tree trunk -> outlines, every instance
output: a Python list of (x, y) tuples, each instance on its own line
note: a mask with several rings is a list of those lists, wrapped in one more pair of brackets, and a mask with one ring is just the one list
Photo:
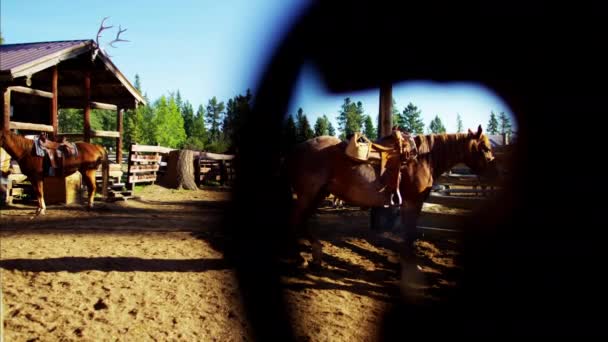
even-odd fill
[(169, 155), (166, 173), (162, 180), (163, 185), (170, 188), (192, 190), (199, 190), (194, 180), (194, 169), (193, 150), (174, 150), (169, 153)]

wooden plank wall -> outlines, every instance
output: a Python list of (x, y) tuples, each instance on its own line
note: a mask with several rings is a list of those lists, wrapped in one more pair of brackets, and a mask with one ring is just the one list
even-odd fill
[(127, 184), (131, 184), (131, 190), (136, 183), (149, 183), (154, 184), (157, 180), (159, 176), (163, 174), (166, 166), (166, 162), (163, 162), (163, 155), (165, 156), (174, 149), (161, 146), (145, 145), (140, 145), (134, 144), (130, 147), (128, 159)]
[(206, 152), (199, 152), (195, 158), (195, 181), (199, 187), (206, 182), (204, 181), (213, 181), (218, 182), (222, 185), (226, 185), (230, 186), (233, 185), (235, 173), (233, 163), (234, 159), (234, 155), (219, 154)]

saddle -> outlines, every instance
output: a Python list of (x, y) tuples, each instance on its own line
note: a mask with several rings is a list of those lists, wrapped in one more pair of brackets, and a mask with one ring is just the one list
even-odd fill
[(65, 137), (62, 137), (60, 141), (56, 142), (48, 139), (44, 133), (39, 136), (38, 141), (39, 147), (46, 153), (44, 153), (49, 159), (51, 168), (49, 170), (49, 176), (62, 176), (66, 159), (69, 158), (76, 157), (78, 153), (77, 147), (74, 143), (68, 142)]
[(397, 130), (393, 130), (391, 134), (395, 143), (391, 146), (385, 146), (371, 141), (359, 132), (354, 133), (347, 146), (346, 150), (346, 154), (353, 159), (357, 161), (370, 163), (379, 163), (379, 169), (380, 179), (384, 186), (383, 190), (387, 191), (390, 196), (390, 205), (402, 205), (402, 199), (399, 188), (401, 177), (401, 165), (406, 162), (416, 158), (417, 154), (417, 150), (416, 145), (412, 137), (407, 133)]

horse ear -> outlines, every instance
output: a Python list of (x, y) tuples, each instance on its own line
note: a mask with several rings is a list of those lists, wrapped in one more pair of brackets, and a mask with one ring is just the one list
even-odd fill
[(468, 132), (468, 136), (470, 137), (474, 135), (474, 134), (469, 127)]
[(478, 130), (476, 136), (478, 140), (481, 137), (482, 133), (482, 128), (481, 123), (478, 127)]

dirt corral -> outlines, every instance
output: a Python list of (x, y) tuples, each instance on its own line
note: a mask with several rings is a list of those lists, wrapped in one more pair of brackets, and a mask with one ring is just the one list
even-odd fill
[[(138, 341), (156, 340), (205, 341), (232, 341), (251, 340), (251, 333), (240, 303), (239, 292), (233, 271), (223, 258), (220, 246), (223, 238), (217, 227), (230, 193), (218, 191), (177, 191), (151, 186), (138, 192), (139, 199), (112, 203), (99, 203), (97, 209), (88, 212), (81, 206), (51, 206), (44, 217), (32, 218), (34, 206), (3, 207), (1, 218), (1, 275), (4, 306), (5, 341), (105, 340)], [(322, 207), (312, 222), (321, 234), (324, 247), (324, 267), (320, 270), (291, 270), (283, 277), (288, 301), (292, 307), (296, 332), (302, 340), (335, 340), (354, 341), (375, 340), (384, 312), (399, 294), (397, 249), (399, 241), (398, 233), (369, 231), (369, 213), (351, 208), (340, 210)], [(455, 285), (459, 269), (456, 247), (459, 243), (459, 233), (430, 231), (418, 245), (418, 252), (425, 259), (422, 267), (429, 280), (425, 301), (441, 300), (441, 291)], [(420, 226), (448, 228), (466, 215), (468, 210), (436, 204), (426, 205)]]

